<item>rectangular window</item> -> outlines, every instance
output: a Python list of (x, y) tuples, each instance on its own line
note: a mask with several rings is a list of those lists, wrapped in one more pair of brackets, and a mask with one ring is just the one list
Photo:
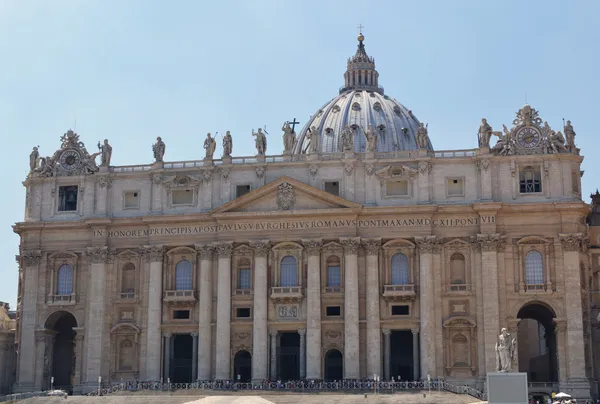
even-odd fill
[(251, 273), (250, 268), (243, 268), (239, 270), (239, 289), (251, 289)]
[(251, 190), (251, 186), (249, 185), (237, 185), (236, 188), (236, 197), (238, 197), (238, 198), (250, 192)]
[(409, 306), (407, 305), (393, 305), (391, 309), (392, 309), (392, 315), (409, 315)]
[(447, 178), (447, 196), (464, 196), (464, 180), (461, 178)]
[(172, 193), (172, 204), (175, 205), (191, 205), (193, 202), (193, 191), (188, 189), (184, 190), (173, 190)]
[(329, 193), (334, 195), (339, 196), (339, 182), (335, 181), (336, 182), (325, 182), (324, 185), (324, 190)]
[(520, 193), (538, 193), (542, 192), (541, 176), (540, 169), (529, 166), (522, 169), (519, 174), (519, 183)]
[(239, 318), (250, 318), (250, 308), (236, 308), (236, 317)]
[(339, 317), (341, 314), (341, 307), (339, 306), (327, 306), (326, 309), (326, 316), (331, 317)]
[(139, 207), (139, 192), (135, 191), (136, 192), (125, 192), (124, 195), (124, 208), (127, 209), (138, 209)]
[(177, 310), (173, 311), (173, 319), (176, 320), (186, 320), (190, 319), (190, 311), (188, 310)]
[(327, 287), (340, 287), (341, 285), (341, 271), (340, 266), (328, 266), (327, 271)]
[(58, 211), (64, 212), (75, 211), (77, 210), (78, 186), (59, 186), (59, 204)]
[(392, 181), (386, 181), (386, 196), (391, 197), (404, 197), (409, 196), (409, 185), (408, 180), (396, 180)]

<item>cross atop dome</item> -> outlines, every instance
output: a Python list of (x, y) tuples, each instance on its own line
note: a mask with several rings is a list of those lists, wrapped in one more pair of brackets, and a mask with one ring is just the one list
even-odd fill
[(357, 38), (358, 42), (357, 50), (354, 56), (350, 57), (347, 64), (347, 69), (344, 75), (345, 85), (340, 90), (340, 94), (346, 91), (351, 90), (358, 89), (377, 92), (383, 95), (383, 88), (378, 85), (378, 73), (375, 69), (375, 63), (374, 58), (368, 56), (364, 44), (365, 37), (362, 33), (363, 26), (359, 24), (359, 34)]

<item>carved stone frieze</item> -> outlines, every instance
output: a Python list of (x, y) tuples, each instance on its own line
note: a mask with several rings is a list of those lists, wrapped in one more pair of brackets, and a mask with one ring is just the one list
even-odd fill
[(149, 262), (161, 262), (166, 251), (165, 247), (161, 245), (148, 245), (150, 246), (145, 246), (140, 250), (142, 257), (146, 259)]
[(506, 239), (504, 235), (498, 234), (479, 234), (472, 239), (474, 248), (483, 252), (497, 251), (501, 251), (505, 249)]
[(367, 175), (372, 176), (375, 172), (375, 165), (373, 164), (366, 164), (365, 167), (365, 171)]
[(162, 184), (163, 180), (162, 179), (162, 175), (158, 174), (153, 174), (152, 177), (152, 183), (157, 186), (163, 185)]
[(486, 159), (480, 159), (482, 160), (477, 160), (476, 165), (477, 170), (480, 171), (487, 171), (489, 167), (490, 163), (490, 160)]
[(256, 167), (255, 171), (258, 178), (260, 179), (264, 177), (265, 171), (265, 167), (261, 166), (257, 167)]
[(567, 234), (563, 233), (559, 235), (559, 239), (561, 243), (563, 251), (581, 251), (581, 244), (584, 236), (580, 233), (575, 233)]
[(139, 256), (139, 254), (134, 250), (128, 249), (118, 254), (118, 258), (122, 260), (134, 260), (138, 258)]
[(221, 176), (223, 181), (226, 182), (228, 181), (230, 176), (231, 170), (227, 168), (222, 168), (221, 171)]
[(323, 240), (321, 239), (303, 239), (302, 242), (304, 246), (305, 251), (308, 256), (319, 255), (323, 244)]
[(310, 165), (309, 168), (309, 172), (312, 177), (315, 178), (318, 172), (319, 167), (316, 165)]
[(431, 162), (427, 161), (423, 161), (419, 162), (418, 168), (421, 174), (429, 174), (431, 171), (433, 167), (433, 165)]
[(99, 175), (97, 179), (97, 182), (98, 184), (101, 189), (106, 188), (110, 188), (112, 184), (112, 178), (108, 175)]
[(233, 243), (231, 242), (221, 242), (215, 244), (215, 248), (219, 257), (222, 258), (228, 258), (231, 256), (233, 248)]
[(352, 175), (353, 171), (354, 173), (355, 165), (356, 165), (355, 162), (349, 162), (345, 164), (344, 168), (347, 175)]
[(432, 253), (439, 252), (440, 247), (439, 240), (436, 239), (436, 236), (426, 236), (422, 237), (415, 237), (415, 241), (418, 247), (421, 254), (426, 253)]
[(199, 254), (201, 259), (212, 258), (212, 255), (215, 249), (216, 248), (212, 245), (201, 244), (199, 245), (195, 245), (195, 249), (198, 253)]
[(336, 340), (337, 339), (342, 339), (343, 336), (343, 332), (337, 330), (332, 329), (325, 331), (325, 336), (330, 339)]
[(295, 193), (292, 185), (284, 181), (278, 187), (276, 193), (276, 199), (279, 210), (288, 210), (292, 209), (295, 203), (296, 199)]
[(256, 257), (267, 257), (271, 249), (270, 241), (268, 240), (254, 240), (249, 242), (250, 247), (253, 249)]
[(35, 251), (23, 251), (21, 254), (21, 258), (24, 266), (27, 267), (37, 266), (40, 264), (41, 260), (41, 251), (37, 250), (38, 251), (34, 250)]
[(361, 240), (363, 247), (369, 256), (370, 255), (377, 255), (379, 252), (381, 247), (382, 241), (381, 243), (381, 238), (376, 238), (372, 239), (362, 238)]
[(202, 172), (202, 180), (206, 183), (210, 182), (212, 179), (212, 171), (210, 170), (206, 170)]
[(111, 263), (115, 256), (114, 251), (109, 250), (107, 246), (95, 246), (93, 247), (88, 247), (86, 250), (86, 255), (92, 263)]
[(352, 254), (357, 254), (360, 246), (360, 241), (361, 241), (359, 237), (343, 237), (345, 238), (340, 238), (340, 244), (343, 246), (345, 254), (351, 255)]

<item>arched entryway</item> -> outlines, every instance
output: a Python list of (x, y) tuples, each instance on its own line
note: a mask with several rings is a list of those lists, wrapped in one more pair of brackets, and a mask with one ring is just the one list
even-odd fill
[(324, 379), (327, 381), (334, 381), (343, 379), (343, 355), (339, 350), (335, 349), (331, 349), (326, 352), (324, 362)]
[(245, 350), (241, 350), (236, 353), (234, 357), (234, 380), (243, 383), (247, 383), (251, 381), (252, 375), (252, 361), (251, 354)]
[(71, 313), (64, 311), (59, 311), (51, 315), (47, 320), (44, 327), (54, 332), (54, 341), (52, 347), (52, 352), (46, 352), (44, 360), (46, 369), (50, 374), (44, 375), (49, 379), (54, 376), (54, 388), (66, 390), (72, 392), (73, 385), (74, 381), (76, 360), (75, 355), (75, 337), (76, 333), (73, 329), (77, 327), (77, 322), (75, 318)]
[(517, 318), (521, 319), (518, 328), (517, 336), (518, 348), (518, 367), (520, 372), (526, 372), (530, 382), (553, 382), (558, 381), (558, 367), (557, 348), (554, 319), (556, 315), (553, 309), (545, 304), (540, 302), (533, 302), (525, 305), (518, 311)]

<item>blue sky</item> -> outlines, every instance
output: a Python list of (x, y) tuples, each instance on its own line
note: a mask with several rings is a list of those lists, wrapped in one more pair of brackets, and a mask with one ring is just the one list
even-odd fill
[[(411, 109), (420, 120), (429, 123), (429, 133), (435, 149), (463, 149), (477, 147), (476, 134), (482, 116), (496, 129), (511, 123), (515, 113), (527, 100), (555, 130), (562, 129), (562, 118), (571, 120), (577, 133), (576, 141), (584, 156), (583, 193), (586, 199), (600, 184), (595, 178), (600, 162), (593, 157), (597, 147), (597, 109), (600, 104), (600, 29), (596, 19), (600, 16), (600, 1), (371, 1), (259, 0), (248, 1), (70, 0), (0, 0), (0, 124), (4, 190), (0, 205), (0, 299), (16, 305), (18, 236), (12, 232), (11, 225), (23, 219), (25, 190), (21, 183), (28, 172), (28, 156), (33, 145), (40, 145), (41, 156), (51, 155), (60, 145), (59, 136), (74, 126), (91, 152), (99, 140), (108, 138), (113, 147), (113, 165), (144, 164), (152, 161), (151, 144), (158, 135), (167, 143), (166, 161), (202, 159), (205, 134), (232, 130), (235, 156), (254, 154), (251, 129), (266, 126), (271, 133), (268, 155), (282, 151), (280, 128), (283, 121), (296, 118), (302, 123), (335, 95), (342, 84), (347, 57), (355, 53), (358, 24), (364, 25), (366, 51), (375, 58), (381, 82), (387, 93)], [(215, 156), (221, 156), (220, 143)]]

